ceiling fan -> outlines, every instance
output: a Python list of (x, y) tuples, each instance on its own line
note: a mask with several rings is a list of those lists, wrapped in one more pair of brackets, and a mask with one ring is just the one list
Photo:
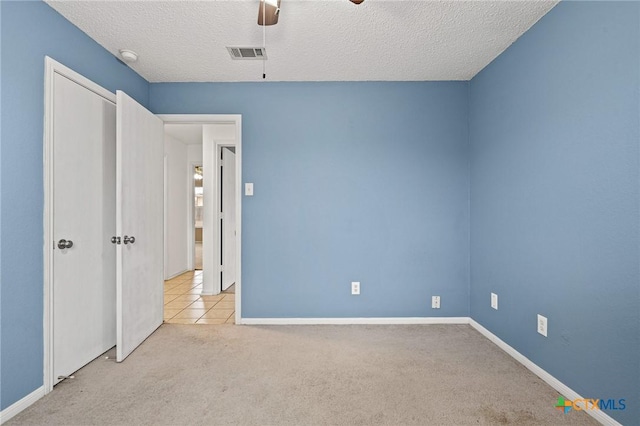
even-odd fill
[[(258, 25), (264, 26), (268, 26), (277, 24), (280, 10), (280, 6), (281, 0), (260, 0), (258, 19)], [(365, 0), (348, 0), (357, 5), (361, 4)]]

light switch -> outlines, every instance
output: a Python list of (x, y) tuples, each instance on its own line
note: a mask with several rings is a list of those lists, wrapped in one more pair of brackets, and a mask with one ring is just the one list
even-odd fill
[(245, 196), (253, 196), (253, 183), (245, 183)]

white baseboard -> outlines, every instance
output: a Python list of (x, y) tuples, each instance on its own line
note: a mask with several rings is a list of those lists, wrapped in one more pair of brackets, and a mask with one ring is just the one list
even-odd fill
[(396, 317), (384, 318), (378, 317), (376, 318), (241, 318), (237, 323), (244, 325), (350, 325), (363, 324), (380, 325), (403, 324), (469, 324), (469, 317)]
[(163, 280), (166, 280), (164, 281), (172, 279), (181, 275), (187, 272), (191, 272), (192, 270), (187, 268), (187, 269), (184, 270), (180, 272), (173, 274)]
[[(564, 397), (570, 400), (583, 399), (583, 397), (547, 372), (492, 333), (473, 319), (469, 319), (469, 324), (475, 329), (524, 366), (561, 394)], [(609, 416), (601, 410), (582, 410), (594, 418), (603, 425), (612, 426), (622, 426), (621, 424)]]
[(13, 404), (0, 412), (0, 424), (4, 423), (24, 410), (41, 398), (45, 395), (45, 390), (43, 385), (37, 389)]

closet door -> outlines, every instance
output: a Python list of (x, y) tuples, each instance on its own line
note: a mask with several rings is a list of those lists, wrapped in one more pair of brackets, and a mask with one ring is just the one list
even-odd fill
[(164, 181), (163, 161), (164, 155), (163, 122), (122, 91), (116, 91), (117, 114), (116, 139), (116, 234), (121, 237), (121, 243), (117, 245), (116, 292), (117, 320), (117, 362), (122, 361), (163, 323), (163, 281)]
[(50, 357), (52, 370), (48, 379), (53, 386), (116, 344), (116, 304), (115, 285), (116, 247), (110, 241), (115, 232), (115, 204), (116, 106), (112, 101), (56, 71), (53, 77), (53, 100), (51, 154), (51, 170), (47, 183), (52, 201), (50, 219), (53, 241), (47, 242), (53, 250), (51, 254), (52, 282), (50, 303), (53, 314), (44, 320), (51, 320), (52, 353)]

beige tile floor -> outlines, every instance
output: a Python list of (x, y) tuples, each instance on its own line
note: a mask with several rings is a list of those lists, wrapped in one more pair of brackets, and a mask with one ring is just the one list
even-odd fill
[(213, 296), (201, 296), (202, 286), (202, 270), (198, 270), (185, 273), (164, 283), (164, 322), (182, 324), (235, 324), (235, 294), (226, 292)]

